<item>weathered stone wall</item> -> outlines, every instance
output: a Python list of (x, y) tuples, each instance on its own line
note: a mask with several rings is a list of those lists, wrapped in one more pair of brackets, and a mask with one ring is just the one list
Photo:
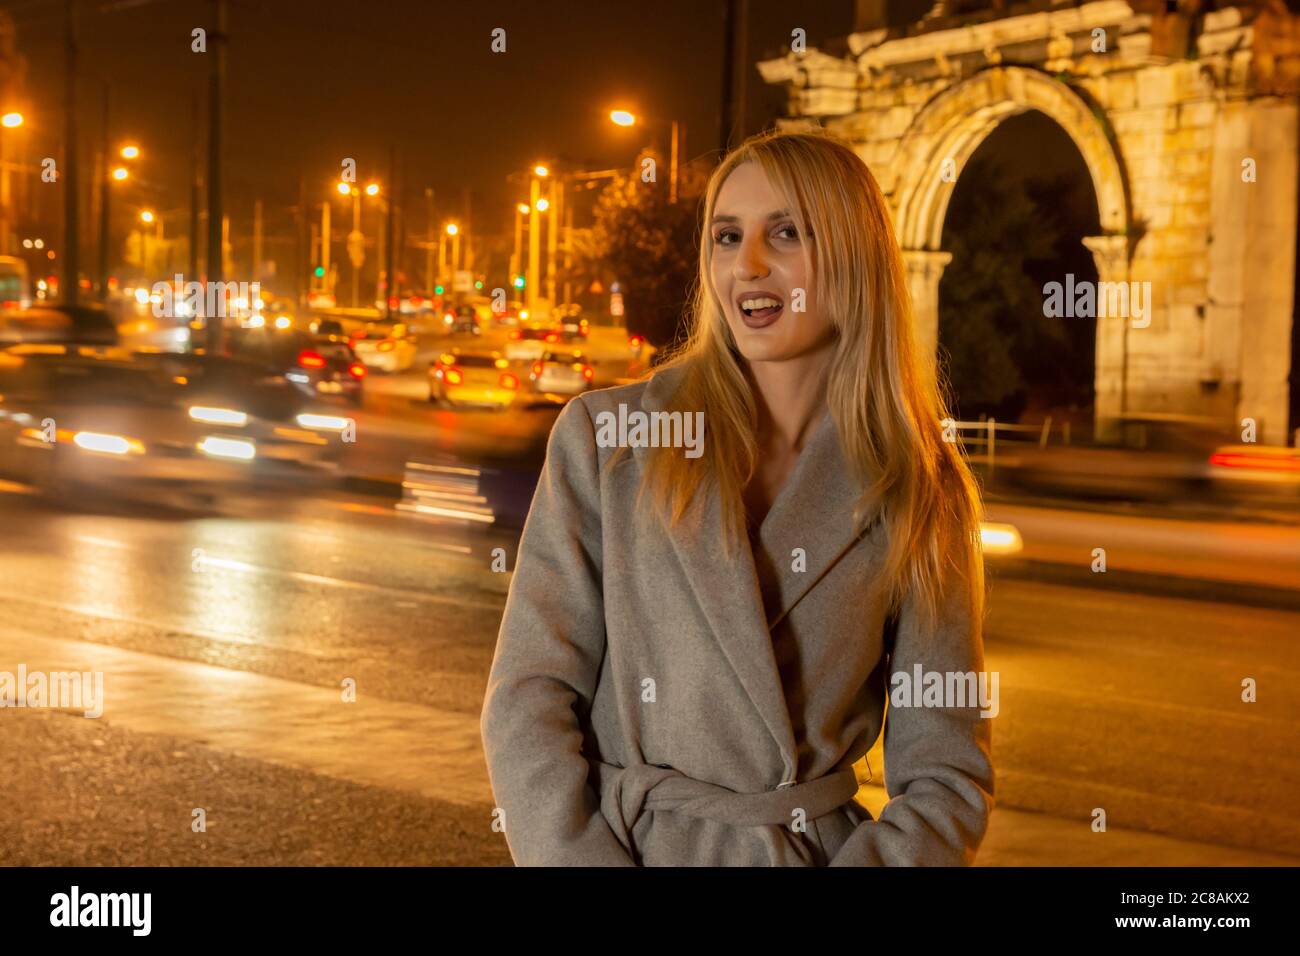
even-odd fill
[[(934, 21), (912, 36), (878, 30), (849, 37), (850, 57), (831, 57), (814, 50), (759, 64), (765, 80), (788, 86), (790, 126), (817, 122), (851, 141), (887, 192), (910, 269), (919, 337), (931, 347), (937, 342), (938, 282), (947, 259), (940, 249), (944, 212), (961, 169), (984, 138), (1007, 116), (1033, 108), (1053, 118), (1075, 140), (1092, 174), (1103, 235), (1088, 238), (1102, 281), (1149, 282), (1154, 302), (1143, 319), (1102, 318), (1097, 335), (1097, 418), (1103, 432), (1119, 414), (1149, 411), (1204, 415), (1227, 421), (1251, 416), (1259, 423), (1262, 441), (1283, 443), (1288, 433), (1288, 384), (1297, 216), (1297, 86), (1300, 29), (1283, 8), (1233, 7), (1188, 19), (1139, 13), (1125, 0), (1102, 0), (959, 26)], [(1255, 38), (1261, 21), (1270, 31), (1267, 43)], [(1270, 51), (1262, 63), (1253, 53), (1260, 45)]]

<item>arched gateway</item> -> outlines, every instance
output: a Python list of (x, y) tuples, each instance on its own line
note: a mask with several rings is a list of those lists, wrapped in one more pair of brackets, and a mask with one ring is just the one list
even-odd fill
[(1040, 1), (993, 11), (947, 15), (942, 2), (920, 25), (855, 33), (847, 38), (849, 56), (835, 56), (814, 49), (758, 64), (767, 82), (786, 84), (790, 106), (782, 127), (818, 122), (853, 143), (888, 195), (908, 268), (920, 339), (933, 350), (937, 345), (939, 280), (950, 256), (940, 249), (945, 213), (960, 172), (981, 142), (1007, 117), (1033, 109), (1045, 114), (1070, 135), (1090, 171), (1102, 232), (1083, 241), (1095, 258), (1100, 283), (1150, 283), (1146, 316), (1110, 315), (1096, 319), (1096, 418), (1102, 430), (1125, 412), (1176, 412), (1258, 422), (1261, 442), (1285, 443), (1288, 423), (1297, 210), (1297, 91), (1300, 87), (1300, 20), (1265, 4), (1230, 7), (1190, 17), (1164, 13), (1167, 5), (1115, 0), (1081, 3)]

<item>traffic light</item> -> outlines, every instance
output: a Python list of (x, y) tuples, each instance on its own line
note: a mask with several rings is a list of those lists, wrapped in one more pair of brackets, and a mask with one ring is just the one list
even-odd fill
[(435, 288), (435, 294), (440, 295), (444, 293), (444, 285), (437, 285)]
[(315, 276), (318, 278), (323, 278), (325, 274), (325, 269), (321, 266), (317, 266), (314, 271)]
[(525, 286), (525, 278), (521, 275), (517, 275), (514, 280), (514, 285), (516, 289), (523, 289)]

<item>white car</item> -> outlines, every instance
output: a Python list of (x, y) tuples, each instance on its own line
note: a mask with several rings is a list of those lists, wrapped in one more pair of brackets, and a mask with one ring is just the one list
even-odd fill
[(561, 337), (559, 331), (546, 327), (528, 327), (511, 330), (505, 349), (505, 357), (512, 361), (537, 362), (547, 352), (561, 342)]
[(407, 371), (413, 366), (418, 350), (417, 342), (404, 323), (369, 323), (365, 328), (352, 333), (352, 344), (357, 356), (366, 367), (390, 373)]
[(534, 391), (564, 395), (576, 395), (591, 388), (594, 378), (594, 369), (589, 359), (579, 350), (551, 350), (543, 353), (540, 359), (533, 363), (530, 376)]

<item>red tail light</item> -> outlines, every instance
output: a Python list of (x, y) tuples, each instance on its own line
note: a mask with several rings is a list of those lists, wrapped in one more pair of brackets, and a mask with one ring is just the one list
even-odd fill
[(499, 385), (503, 388), (511, 390), (517, 390), (519, 386), (519, 381), (516, 375), (508, 372), (502, 374), (499, 379)]
[(354, 362), (348, 368), (349, 373), (354, 377), (359, 379), (364, 377), (366, 374), (366, 367), (360, 363)]
[(444, 373), (444, 380), (447, 384), (454, 385), (460, 385), (463, 381), (463, 375), (461, 371), (453, 367), (454, 368), (447, 368)]
[(1210, 464), (1221, 467), (1252, 469), (1256, 470), (1285, 472), (1290, 471), (1300, 471), (1300, 459), (1287, 457), (1271, 457), (1267, 456), (1233, 453), (1215, 453), (1210, 458)]
[(298, 356), (298, 365), (305, 368), (323, 368), (326, 362), (325, 358), (319, 353), (313, 350), (305, 349), (300, 352)]
[(629, 344), (634, 347), (639, 346), (642, 342), (642, 338), (639, 336), (631, 336), (629, 339)]
[(582, 373), (585, 380), (590, 381), (594, 380), (594, 371), (593, 367), (589, 365), (584, 365)]
[(532, 367), (532, 372), (533, 376), (541, 376), (543, 366), (540, 361), (534, 363)]

